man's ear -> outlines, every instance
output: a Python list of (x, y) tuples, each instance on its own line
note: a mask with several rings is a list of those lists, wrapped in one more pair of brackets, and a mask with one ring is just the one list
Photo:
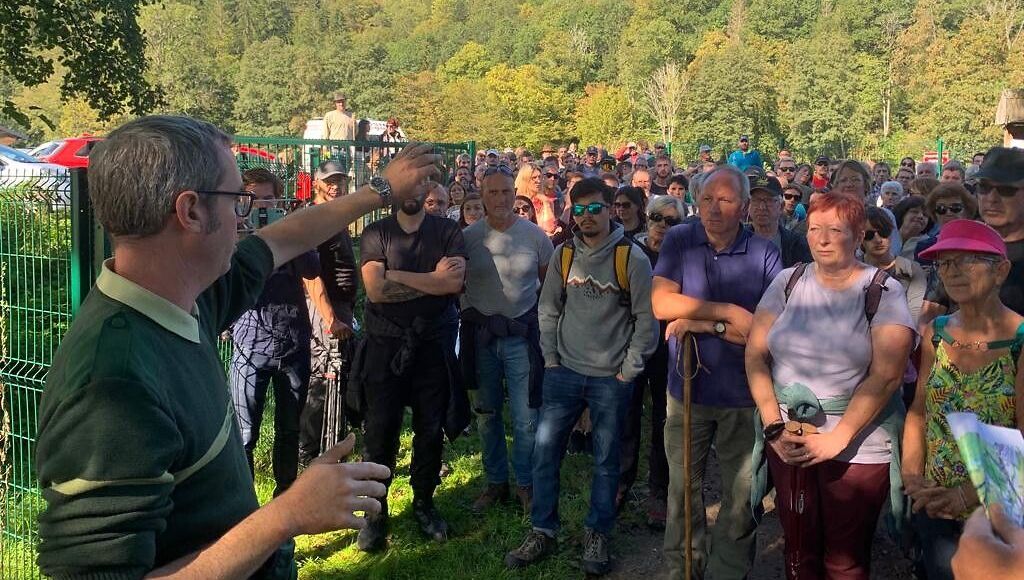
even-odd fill
[(189, 190), (179, 194), (175, 201), (174, 208), (174, 215), (179, 225), (182, 229), (191, 233), (198, 234), (204, 232), (203, 224), (209, 217), (207, 210), (200, 201), (199, 195), (194, 191)]

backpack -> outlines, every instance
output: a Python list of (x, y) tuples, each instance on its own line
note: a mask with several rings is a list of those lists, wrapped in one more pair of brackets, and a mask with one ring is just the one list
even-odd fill
[[(614, 258), (615, 274), (619, 289), (619, 304), (630, 311), (632, 306), (628, 270), (628, 264), (633, 242), (629, 238), (623, 237), (616, 244), (614, 250)], [(567, 285), (569, 274), (574, 257), (575, 249), (574, 240), (570, 239), (562, 244), (560, 257), (562, 284), (562, 301), (565, 302), (567, 295)]]
[[(865, 310), (865, 316), (869, 326), (877, 312), (881, 299), (883, 291), (887, 291), (886, 284), (890, 277), (888, 273), (881, 269), (877, 269), (871, 281), (866, 289)], [(797, 263), (795, 270), (787, 282), (784, 292), (784, 303), (788, 303), (788, 299), (800, 278), (804, 273), (808, 265), (807, 263)]]

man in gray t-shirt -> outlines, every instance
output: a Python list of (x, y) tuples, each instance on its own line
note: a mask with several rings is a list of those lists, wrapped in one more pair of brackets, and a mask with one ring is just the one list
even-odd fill
[(512, 462), (520, 504), (528, 512), (532, 496), (532, 457), (540, 398), (538, 381), (530, 382), (534, 371), (542, 371), (536, 306), (540, 287), (553, 251), (552, 243), (538, 226), (512, 212), (515, 190), (512, 174), (500, 167), (486, 170), (480, 191), (487, 216), (464, 230), (467, 254), (467, 277), (462, 302), (462, 357), (468, 380), (476, 385), (474, 405), (483, 446), (482, 458), (488, 486), (473, 506), (474, 511), (482, 512), (498, 502), (509, 499), (509, 464), (503, 421), (504, 387), (507, 386), (513, 429)]

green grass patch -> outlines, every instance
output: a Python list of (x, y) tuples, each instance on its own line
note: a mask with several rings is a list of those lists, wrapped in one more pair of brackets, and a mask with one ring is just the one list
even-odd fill
[[(503, 505), (482, 516), (475, 516), (469, 507), (485, 486), (479, 438), (475, 431), (452, 444), (446, 443), (444, 457), (451, 470), (435, 493), (435, 503), (454, 533), (446, 544), (429, 542), (420, 532), (411, 514), (412, 492), (409, 483), (412, 433), (407, 412), (395, 476), (389, 495), (391, 519), (389, 545), (382, 553), (370, 555), (361, 552), (355, 547), (356, 531), (343, 531), (296, 538), (300, 579), (450, 579), (558, 579), (581, 576), (580, 562), (583, 521), (588, 511), (592, 460), (588, 455), (567, 455), (562, 468), (560, 510), (563, 525), (558, 552), (544, 561), (525, 570), (511, 571), (504, 566), (504, 553), (517, 547), (529, 529), (529, 520), (516, 503)], [(255, 459), (257, 468), (256, 487), (261, 503), (269, 502), (274, 487), (269, 459), (272, 442), (272, 415), (269, 403)], [(642, 526), (642, 516), (635, 510), (624, 510), (619, 527)], [(641, 453), (640, 480), (647, 473), (646, 460)]]

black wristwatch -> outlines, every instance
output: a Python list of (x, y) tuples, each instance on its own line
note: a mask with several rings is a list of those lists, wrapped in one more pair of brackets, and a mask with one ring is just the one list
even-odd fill
[(721, 321), (714, 322), (713, 330), (715, 335), (722, 338), (725, 334), (727, 329), (725, 322)]
[(385, 208), (390, 207), (392, 202), (391, 196), (392, 192), (390, 184), (384, 177), (378, 176), (373, 176), (368, 183), (369, 187), (379, 195)]
[(763, 435), (766, 442), (771, 442), (781, 436), (785, 426), (784, 422), (780, 420), (765, 426), (763, 430)]

